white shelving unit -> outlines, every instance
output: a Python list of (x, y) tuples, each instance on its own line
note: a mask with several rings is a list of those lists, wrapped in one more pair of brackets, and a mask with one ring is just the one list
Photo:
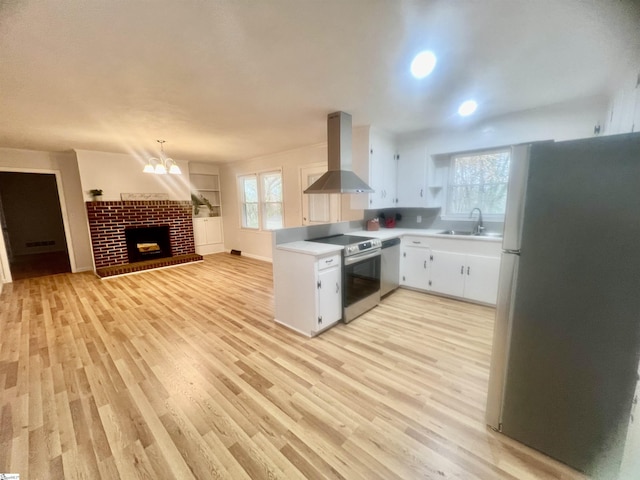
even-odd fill
[(190, 173), (191, 192), (198, 198), (203, 197), (211, 204), (211, 210), (203, 204), (199, 208), (199, 212), (196, 216), (194, 211), (193, 221), (195, 249), (197, 254), (205, 255), (224, 251), (224, 246), (221, 210), (221, 197), (219, 175), (211, 173)]
[(213, 207), (212, 215), (207, 214), (207, 216), (217, 217), (221, 216), (221, 199), (219, 179), (219, 175), (209, 174), (190, 174), (190, 180), (192, 189), (192, 193), (199, 197), (201, 196), (207, 199)]

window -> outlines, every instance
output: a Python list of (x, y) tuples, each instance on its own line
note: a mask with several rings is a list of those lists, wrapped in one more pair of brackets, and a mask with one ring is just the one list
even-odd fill
[(505, 212), (510, 159), (510, 149), (495, 151), (456, 155), (452, 156), (450, 178), (447, 191), (447, 216), (468, 216), (473, 208), (480, 208), (485, 215), (503, 216)]
[(239, 189), (241, 205), (242, 228), (271, 230), (283, 227), (283, 200), (282, 177), (281, 171), (272, 171), (258, 174), (243, 175), (239, 177)]

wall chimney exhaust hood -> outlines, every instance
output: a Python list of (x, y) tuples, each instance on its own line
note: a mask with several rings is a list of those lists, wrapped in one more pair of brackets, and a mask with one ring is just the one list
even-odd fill
[(352, 170), (352, 118), (350, 114), (343, 112), (334, 112), (327, 116), (328, 171), (304, 191), (305, 194), (324, 194), (339, 193), (343, 194), (354, 193), (371, 193), (375, 191), (356, 175)]

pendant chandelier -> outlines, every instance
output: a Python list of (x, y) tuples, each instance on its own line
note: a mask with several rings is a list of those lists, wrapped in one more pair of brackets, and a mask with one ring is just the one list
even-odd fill
[(164, 140), (156, 140), (160, 145), (161, 152), (159, 158), (152, 157), (148, 161), (143, 170), (144, 173), (152, 173), (161, 175), (170, 174), (181, 174), (181, 170), (175, 161), (171, 158), (165, 157), (163, 148)]

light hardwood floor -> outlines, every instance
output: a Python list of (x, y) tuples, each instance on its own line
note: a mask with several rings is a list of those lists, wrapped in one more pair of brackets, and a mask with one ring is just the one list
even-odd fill
[(494, 310), (402, 289), (387, 297), (377, 308), (347, 325), (341, 324), (313, 339), (307, 339), (273, 322), (271, 264), (221, 253), (205, 257), (205, 262), (100, 281), (90, 273), (58, 275), (18, 281), (5, 286), (0, 298), (0, 472), (21, 473), (21, 480), (48, 479), (334, 478), (353, 479), (517, 479), (584, 478), (572, 470), (487, 428), (483, 421)]

